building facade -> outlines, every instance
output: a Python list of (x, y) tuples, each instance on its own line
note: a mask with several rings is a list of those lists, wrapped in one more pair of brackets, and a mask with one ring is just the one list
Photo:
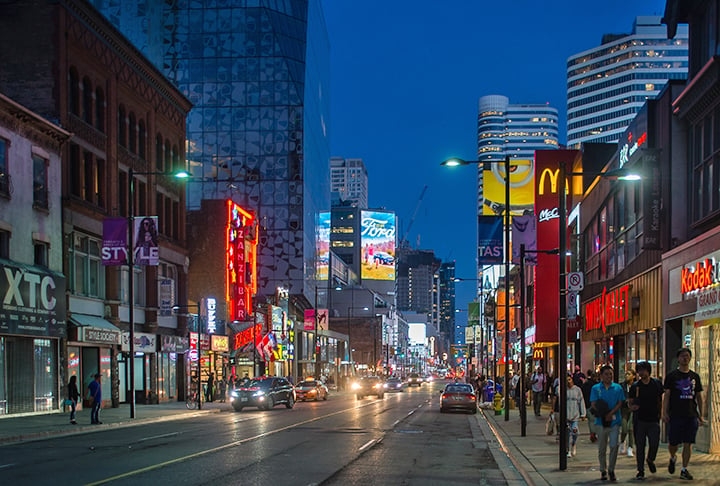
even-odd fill
[(674, 39), (668, 39), (660, 16), (640, 16), (635, 19), (631, 34), (605, 34), (600, 45), (571, 56), (567, 59), (567, 146), (576, 149), (582, 142), (617, 142), (631, 121), (647, 100), (655, 98), (662, 90), (668, 80), (686, 79), (687, 74), (688, 38), (687, 27), (682, 25)]
[[(103, 395), (111, 406), (130, 400), (130, 370), (135, 369), (135, 398), (138, 403), (181, 399), (184, 391), (185, 355), (187, 348), (187, 322), (172, 314), (172, 304), (186, 300), (185, 194), (183, 185), (166, 174), (185, 168), (185, 121), (191, 103), (87, 2), (34, 2), (19, 5), (4, 4), (0, 12), (0, 45), (18, 45), (18, 49), (2, 50), (0, 58), (4, 66), (0, 89), (45, 117), (55, 121), (73, 135), (61, 150), (62, 198), (62, 230), (63, 273), (67, 280), (68, 333), (60, 349), (61, 382), (76, 373), (79, 387), (83, 390), (96, 373), (103, 375)], [(128, 241), (128, 226), (141, 220), (146, 223), (155, 253), (152, 264), (136, 258), (131, 272), (127, 256), (136, 244)], [(103, 244), (106, 227), (119, 231), (114, 243)], [(132, 345), (128, 342), (130, 325), (138, 332)], [(35, 39), (20, 46), (16, 41), (19, 37)]]
[(332, 157), (330, 160), (331, 182), (331, 190), (333, 194), (337, 193), (337, 197), (342, 204), (363, 208), (368, 208), (368, 173), (362, 159), (352, 158)]

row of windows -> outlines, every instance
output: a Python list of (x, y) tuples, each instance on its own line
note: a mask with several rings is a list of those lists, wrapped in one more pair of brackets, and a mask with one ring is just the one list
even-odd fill
[(621, 51), (635, 47), (646, 47), (650, 48), (654, 46), (668, 46), (672, 45), (677, 46), (687, 46), (688, 42), (687, 38), (677, 38), (671, 42), (666, 39), (639, 39), (633, 38), (625, 41), (625, 42), (610, 46), (604, 49), (599, 49), (580, 57), (570, 58), (567, 63), (567, 68), (580, 64), (584, 64), (590, 60), (614, 54), (616, 52)]
[[(656, 93), (650, 91), (648, 95), (628, 96), (621, 99), (616, 99), (607, 103), (595, 104), (587, 108), (573, 112), (572, 115), (568, 112), (568, 118), (573, 119), (585, 116), (591, 114), (627, 105), (630, 103), (635, 103), (644, 104), (649, 99), (654, 98)], [(608, 99), (609, 97), (603, 97), (599, 98)]]
[(690, 129), (689, 138), (689, 165), (692, 171), (690, 181), (690, 192), (693, 198), (691, 217), (692, 223), (697, 223), (705, 219), (720, 213), (720, 105), (703, 119), (694, 124)]
[(667, 50), (647, 50), (644, 52), (637, 50), (630, 50), (625, 52), (621, 55), (604, 59), (598, 62), (583, 66), (574, 70), (568, 71), (568, 77), (572, 77), (580, 74), (584, 74), (590, 71), (598, 71), (607, 66), (611, 66), (622, 62), (639, 58), (641, 59), (660, 58), (687, 58), (688, 53), (687, 49), (678, 48)]
[(585, 97), (581, 99), (575, 98), (575, 100), (567, 104), (569, 117), (571, 115), (570, 111), (575, 108), (590, 105), (594, 105), (605, 100), (622, 95), (626, 93), (650, 91), (659, 91), (666, 82), (665, 78), (659, 83), (650, 82), (635, 84), (630, 84), (618, 85), (612, 90), (600, 92), (591, 96)]
[[(33, 264), (38, 266), (47, 267), (49, 266), (49, 257), (50, 245), (44, 241), (33, 240), (33, 253), (34, 257)], [(9, 231), (0, 229), (0, 258), (8, 260), (11, 260), (10, 249), (10, 241), (13, 234)]]
[[(33, 175), (32, 182), (33, 207), (41, 209), (49, 209), (49, 190), (48, 186), (49, 160), (36, 154), (28, 154), (32, 162)], [(13, 190), (12, 179), (13, 168), (10, 166), (14, 163), (15, 167), (19, 167), (26, 162), (22, 160), (14, 161), (9, 160), (9, 153), (10, 141), (0, 137), (0, 196), (10, 198)], [(21, 190), (27, 190), (31, 188), (18, 188)]]
[(568, 81), (567, 86), (568, 93), (567, 95), (568, 99), (574, 99), (584, 94), (596, 92), (607, 88), (637, 80), (655, 80), (659, 85), (659, 80), (683, 80), (687, 79), (687, 72), (638, 72), (631, 69), (627, 74), (610, 80), (606, 80), (602, 82), (590, 84), (578, 89), (572, 89), (573, 87), (585, 84), (585, 82), (581, 83), (577, 81)]
[[(596, 126), (602, 124), (602, 122), (613, 120), (623, 117), (631, 116), (637, 113), (638, 109), (631, 107), (600, 115), (590, 118), (568, 124), (568, 133), (572, 130), (589, 126)], [(614, 128), (618, 128), (623, 126), (627, 127), (629, 121), (625, 121), (603, 126), (603, 130), (610, 130)]]
[[(106, 102), (104, 93), (101, 87), (93, 88), (91, 80), (86, 76), (80, 81), (78, 71), (75, 67), (71, 67), (68, 76), (69, 87), (68, 94), (68, 102), (70, 112), (101, 132), (105, 133)], [(142, 117), (138, 118), (132, 110), (128, 110), (121, 102), (118, 106), (117, 115), (117, 138), (118, 144), (128, 150), (131, 154), (139, 156), (142, 160), (148, 160), (148, 146), (146, 122)], [(178, 170), (184, 168), (184, 163), (180, 164), (180, 152), (177, 144), (173, 144), (167, 139), (158, 133), (156, 137), (156, 150), (155, 159), (156, 169), (161, 172)]]
[(656, 63), (646, 62), (644, 63), (636, 62), (628, 66), (628, 64), (616, 67), (616, 69), (593, 73), (589, 73), (589, 75), (585, 77), (576, 79), (573, 85), (581, 85), (595, 81), (598, 79), (609, 78), (615, 75), (629, 71), (634, 71), (642, 69), (654, 70), (656, 72), (669, 71), (673, 69), (682, 69), (687, 70), (687, 61), (684, 60), (673, 63)]

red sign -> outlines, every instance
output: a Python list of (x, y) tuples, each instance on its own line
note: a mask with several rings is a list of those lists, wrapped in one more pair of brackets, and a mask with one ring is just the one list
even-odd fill
[(258, 323), (240, 332), (235, 334), (234, 338), (234, 342), (233, 349), (237, 350), (242, 348), (253, 341), (257, 344), (261, 339), (263, 334), (262, 323)]
[(682, 269), (681, 280), (681, 292), (683, 294), (704, 288), (714, 284), (718, 281), (718, 277), (720, 273), (720, 269), (713, 259), (708, 258), (703, 262), (698, 262), (695, 267), (687, 267)]
[(585, 305), (585, 331), (600, 329), (605, 334), (608, 326), (624, 322), (630, 317), (630, 285), (625, 285), (608, 292), (604, 288), (602, 295)]
[(226, 298), (229, 303), (230, 319), (234, 321), (247, 321), (252, 305), (251, 297), (257, 293), (256, 258), (258, 239), (257, 223), (255, 219), (254, 213), (247, 211), (229, 199), (227, 205), (226, 252)]

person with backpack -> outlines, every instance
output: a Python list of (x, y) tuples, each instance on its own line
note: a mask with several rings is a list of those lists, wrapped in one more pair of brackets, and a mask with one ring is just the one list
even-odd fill
[(542, 366), (538, 366), (535, 373), (534, 372), (531, 378), (531, 382), (534, 412), (536, 417), (541, 417), (541, 405), (544, 392), (547, 381), (547, 378), (543, 370)]
[(636, 366), (636, 371), (639, 378), (630, 388), (628, 395), (629, 407), (633, 414), (633, 428), (635, 436), (637, 472), (636, 479), (641, 480), (645, 478), (644, 468), (645, 464), (645, 447), (647, 442), (648, 446), (647, 463), (648, 468), (651, 473), (656, 473), (655, 460), (658, 452), (660, 437), (660, 418), (662, 403), (662, 397), (664, 392), (662, 383), (658, 380), (651, 377), (651, 364), (646, 361), (639, 361)]

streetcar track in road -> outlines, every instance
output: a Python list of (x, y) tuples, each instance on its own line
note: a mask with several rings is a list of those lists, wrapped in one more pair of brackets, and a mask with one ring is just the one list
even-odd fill
[[(95, 486), (113, 482), (121, 479), (125, 479), (137, 475), (159, 469), (182, 462), (241, 445), (285, 431), (337, 415), (345, 413), (351, 410), (368, 406), (378, 403), (375, 401), (341, 410), (282, 427), (250, 437), (240, 440), (231, 442), (226, 444), (187, 455), (120, 474), (97, 481), (85, 484), (88, 486)], [(376, 441), (371, 441), (374, 445), (380, 442), (381, 439)]]

